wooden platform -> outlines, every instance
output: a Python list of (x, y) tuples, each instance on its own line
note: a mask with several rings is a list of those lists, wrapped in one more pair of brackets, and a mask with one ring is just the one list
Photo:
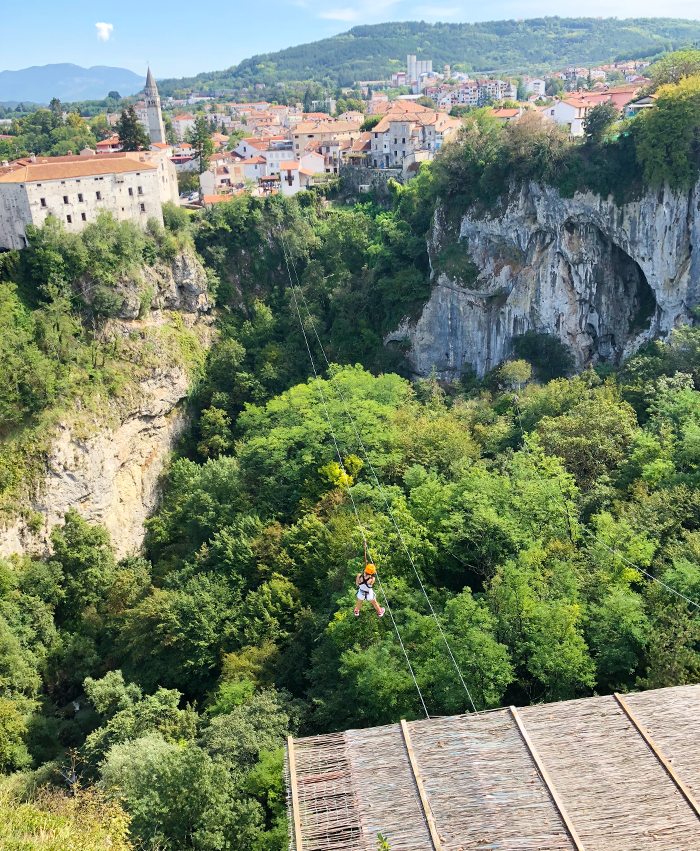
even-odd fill
[(392, 851), (608, 851), (700, 851), (700, 684), (618, 696), (610, 696), (406, 723), (289, 741), (286, 764), (291, 851), (377, 851), (377, 833), (384, 834)]

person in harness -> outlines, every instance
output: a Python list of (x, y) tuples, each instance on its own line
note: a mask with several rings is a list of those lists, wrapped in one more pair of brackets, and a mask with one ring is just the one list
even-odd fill
[(356, 579), (357, 593), (357, 603), (354, 609), (354, 615), (359, 616), (362, 603), (366, 600), (370, 602), (376, 611), (379, 617), (383, 616), (385, 609), (378, 604), (375, 593), (372, 588), (376, 578), (376, 569), (373, 563), (367, 561), (367, 545), (365, 540), (364, 545), (364, 552), (365, 566), (363, 572), (357, 575)]

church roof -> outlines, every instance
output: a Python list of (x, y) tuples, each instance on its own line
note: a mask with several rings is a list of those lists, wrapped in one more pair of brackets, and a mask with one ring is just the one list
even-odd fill
[(151, 90), (157, 94), (157, 87), (151, 72), (150, 67), (148, 67), (146, 83), (145, 88), (146, 91)]

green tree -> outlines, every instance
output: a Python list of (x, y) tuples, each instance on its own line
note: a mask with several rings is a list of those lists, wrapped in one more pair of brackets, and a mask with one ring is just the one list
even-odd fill
[(114, 129), (108, 122), (105, 114), (101, 113), (92, 118), (89, 123), (90, 130), (97, 140), (101, 141), (110, 137), (113, 133)]
[(640, 116), (639, 125), (635, 127), (637, 135), (637, 156), (646, 180), (655, 188), (666, 181), (674, 189), (691, 186), (697, 179), (698, 172), (697, 157), (700, 129), (700, 76), (684, 77), (678, 84), (668, 84), (658, 88), (656, 105)]
[(21, 713), (15, 703), (0, 697), (0, 773), (26, 768), (30, 765), (31, 761), (23, 740), (27, 728)]
[(195, 851), (241, 851), (251, 848), (262, 827), (263, 813), (260, 804), (237, 799), (233, 785), (225, 767), (212, 759), (197, 746), (168, 743), (157, 733), (112, 747), (102, 768), (101, 787), (108, 793), (121, 798), (131, 818), (130, 833), (148, 849), (168, 849), (174, 851), (185, 848)]
[(600, 144), (613, 122), (617, 121), (619, 117), (619, 113), (614, 104), (607, 102), (601, 102), (595, 106), (589, 111), (584, 120), (583, 127), (587, 143), (594, 144)]
[(49, 108), (52, 113), (54, 117), (54, 126), (61, 126), (63, 123), (62, 106), (60, 100), (55, 97), (50, 100)]
[(187, 139), (194, 149), (195, 155), (198, 159), (198, 169), (200, 174), (204, 172), (208, 168), (209, 158), (214, 152), (214, 146), (209, 125), (205, 116), (196, 116), (194, 128), (188, 131), (187, 135)]
[(120, 118), (115, 126), (115, 130), (119, 136), (120, 142), (124, 151), (135, 151), (146, 149), (149, 143), (148, 137), (138, 119), (135, 109), (133, 105), (129, 105), (128, 109), (122, 109)]
[(63, 526), (58, 525), (53, 528), (51, 538), (54, 554), (53, 563), (62, 570), (64, 595), (57, 611), (57, 616), (61, 622), (73, 625), (79, 624), (86, 609), (100, 608), (104, 605), (116, 576), (116, 563), (108, 532), (101, 526), (90, 526), (74, 509), (68, 509)]
[(677, 84), (685, 78), (700, 75), (700, 50), (692, 48), (683, 49), (668, 54), (652, 66), (649, 73), (652, 81), (652, 87), (656, 89), (669, 84)]

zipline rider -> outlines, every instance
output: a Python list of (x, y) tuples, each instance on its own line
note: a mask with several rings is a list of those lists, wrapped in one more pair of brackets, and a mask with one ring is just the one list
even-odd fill
[(372, 603), (379, 617), (383, 616), (386, 610), (378, 605), (373, 587), (376, 577), (376, 570), (375, 565), (367, 561), (367, 544), (365, 539), (364, 544), (364, 556), (365, 566), (363, 572), (356, 576), (357, 598), (358, 601), (354, 609), (354, 615), (359, 616), (362, 603), (366, 600)]

